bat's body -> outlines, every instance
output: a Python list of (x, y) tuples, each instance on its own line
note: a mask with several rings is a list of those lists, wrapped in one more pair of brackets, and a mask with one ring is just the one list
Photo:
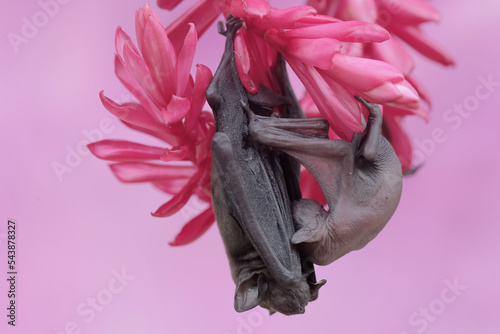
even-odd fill
[(327, 265), (351, 251), (361, 249), (381, 231), (395, 211), (400, 199), (402, 187), (402, 175), (400, 162), (390, 144), (381, 134), (382, 116), (378, 106), (358, 98), (370, 111), (367, 127), (363, 133), (355, 133), (351, 142), (329, 139), (325, 136), (312, 136), (304, 133), (307, 127), (302, 128), (297, 120), (270, 119), (257, 116), (251, 116), (250, 131), (253, 138), (261, 144), (280, 149), (295, 158), (314, 175), (324, 194), (329, 208), (328, 212), (316, 200), (302, 199), (294, 203), (293, 214), (297, 230), (291, 242), (301, 245), (303, 254), (319, 265)]
[(290, 241), (295, 232), (290, 201), (301, 198), (298, 186), (298, 164), (289, 157), (257, 143), (249, 135), (247, 110), (256, 109), (285, 104), (289, 99), (262, 89), (263, 94), (259, 96), (251, 96), (242, 85), (236, 67), (233, 40), (236, 32), (242, 24), (242, 20), (235, 18), (228, 18), (226, 36), (226, 49), (218, 69), (207, 91), (207, 99), (214, 112), (217, 130), (212, 141), (212, 153), (213, 157), (212, 178), (213, 208), (230, 263), (233, 280), (236, 284), (235, 307), (237, 311), (245, 311), (259, 305), (268, 309), (286, 314), (303, 313), (308, 301), (316, 299), (318, 289), (323, 283), (315, 284), (312, 266), (307, 271), (303, 265), (297, 246)]

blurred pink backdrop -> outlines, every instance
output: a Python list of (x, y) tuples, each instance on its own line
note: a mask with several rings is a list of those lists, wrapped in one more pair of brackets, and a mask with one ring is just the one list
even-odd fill
[[(0, 269), (0, 332), (31, 334), (89, 333), (202, 333), (219, 334), (250, 333), (382, 333), (386, 334), (443, 333), (500, 333), (500, 296), (500, 230), (498, 129), (500, 94), (500, 1), (432, 0), (445, 16), (440, 25), (427, 24), (424, 30), (445, 45), (456, 57), (457, 67), (444, 69), (417, 55), (417, 75), (427, 85), (434, 99), (431, 123), (411, 119), (408, 123), (422, 167), (416, 175), (406, 178), (400, 207), (384, 231), (364, 249), (350, 254), (329, 266), (316, 269), (318, 278), (329, 280), (317, 300), (309, 305), (304, 315), (287, 317), (277, 314), (270, 317), (260, 308), (239, 315), (233, 308), (234, 286), (218, 231), (214, 225), (198, 242), (174, 249), (167, 244), (182, 227), (182, 221), (194, 214), (200, 205), (195, 201), (169, 220), (149, 216), (167, 197), (148, 185), (119, 183), (104, 162), (81, 150), (88, 139), (115, 138), (155, 144), (155, 140), (126, 128), (100, 105), (98, 91), (122, 103), (132, 98), (113, 73), (114, 33), (118, 25), (134, 37), (134, 12), (144, 3), (140, 0), (100, 1), (61, 0), (43, 26), (15, 49), (8, 40), (8, 33), (22, 34), (23, 17), (31, 21), (49, 0), (6, 1), (0, 14), (0, 90), (1, 112)], [(7, 258), (6, 227), (8, 218), (17, 223), (17, 316), (15, 329), (7, 325)], [(202, 62), (215, 70), (221, 55), (224, 38), (213, 29), (201, 39), (195, 63)], [(173, 13), (157, 9), (165, 25), (194, 1), (187, 0)], [(53, 168), (54, 163), (65, 163), (72, 150), (71, 170), (58, 177)], [(470, 113), (450, 114), (455, 104), (468, 106)], [(302, 1), (271, 1), (277, 7), (297, 5)], [(477, 98), (479, 85), (482, 98)]]

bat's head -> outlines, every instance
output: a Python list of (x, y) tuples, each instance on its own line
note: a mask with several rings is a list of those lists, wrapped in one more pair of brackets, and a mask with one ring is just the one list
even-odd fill
[(267, 293), (259, 305), (273, 312), (279, 312), (286, 315), (301, 314), (305, 313), (305, 307), (311, 299), (311, 294), (309, 285), (305, 281), (301, 281), (300, 284), (291, 287), (280, 285), (275, 281), (270, 281), (270, 284), (266, 292)]
[(243, 279), (240, 279), (236, 287), (235, 302), (235, 307), (236, 311), (241, 312), (249, 310), (258, 305), (271, 311), (272, 313), (279, 312), (286, 315), (301, 314), (305, 312), (305, 307), (311, 299), (311, 290), (309, 285), (304, 278), (301, 282), (296, 282), (289, 284), (280, 284), (275, 280), (264, 273), (256, 273)]

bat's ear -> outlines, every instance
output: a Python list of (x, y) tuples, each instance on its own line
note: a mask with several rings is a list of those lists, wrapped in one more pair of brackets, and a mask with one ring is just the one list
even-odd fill
[(262, 278), (262, 274), (255, 273), (251, 275), (240, 275), (236, 288), (234, 304), (235, 310), (238, 312), (242, 312), (247, 311), (259, 305), (262, 299), (263, 291), (266, 285)]
[(318, 219), (324, 219), (324, 216), (327, 214), (322, 205), (315, 200), (303, 198), (293, 203), (293, 214), (296, 226), (298, 230), (293, 236), (291, 240), (293, 244), (297, 244), (305, 242), (315, 242), (320, 240), (323, 236), (320, 230), (320, 224), (318, 223)]
[(301, 229), (294, 234), (291, 240), (293, 244), (308, 243), (316, 242), (320, 240), (321, 239), (321, 235), (322, 234), (318, 233), (318, 229), (314, 229), (308, 226), (306, 226)]

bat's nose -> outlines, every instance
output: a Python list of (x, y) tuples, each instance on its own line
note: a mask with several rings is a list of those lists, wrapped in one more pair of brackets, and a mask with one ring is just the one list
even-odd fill
[(303, 307), (299, 307), (298, 310), (298, 314), (304, 314), (305, 312), (305, 308)]

